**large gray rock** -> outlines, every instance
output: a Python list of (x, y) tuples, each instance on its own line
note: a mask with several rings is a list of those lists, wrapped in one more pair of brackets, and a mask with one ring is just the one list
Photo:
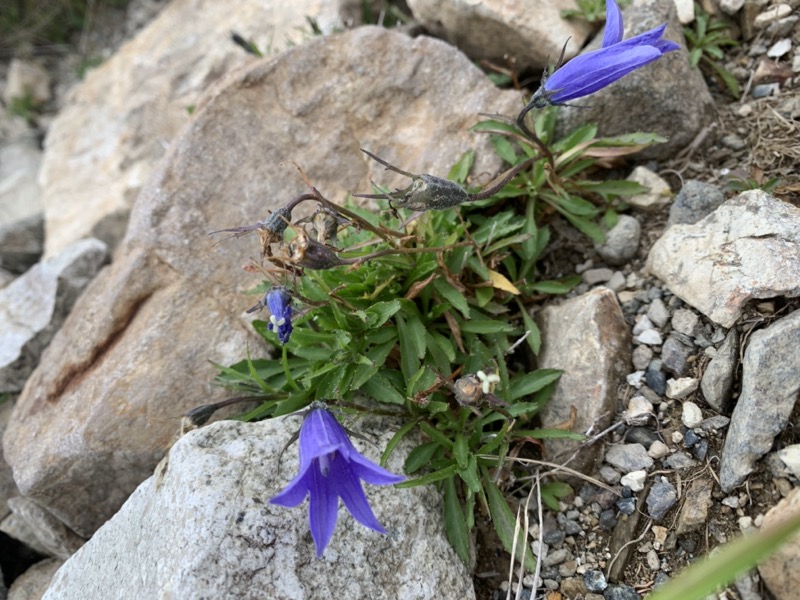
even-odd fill
[(107, 258), (107, 246), (98, 240), (86, 239), (77, 242), (56, 256), (37, 264), (0, 291), (0, 392), (19, 391), (38, 363), (41, 355), (66, 318), (80, 294), (96, 274)]
[[(667, 142), (650, 147), (637, 155), (642, 158), (667, 159), (692, 142), (695, 136), (714, 119), (714, 103), (699, 69), (691, 67), (685, 49), (670, 53), (590, 96), (574, 102), (575, 106), (562, 108), (558, 115), (558, 131), (562, 135), (586, 123), (597, 123), (599, 135), (610, 136), (640, 131), (657, 133), (667, 138)], [(644, 0), (623, 11), (625, 40), (669, 21), (664, 38), (683, 44), (682, 28), (676, 17), (673, 0)], [(599, 35), (586, 51), (598, 48), (603, 37)]]
[(755, 467), (755, 462), (770, 450), (775, 437), (783, 431), (796, 404), (800, 390), (800, 354), (797, 350), (800, 345), (800, 309), (751, 335), (743, 362), (742, 391), (731, 416), (730, 425), (721, 456), (719, 479), (723, 491), (728, 492), (742, 483)]
[[(571, 431), (585, 433), (591, 429), (596, 433), (609, 425), (616, 409), (616, 390), (630, 371), (631, 357), (630, 329), (625, 322), (614, 292), (605, 288), (599, 288), (555, 306), (549, 306), (536, 315), (542, 336), (542, 345), (538, 360), (539, 368), (554, 368), (564, 370), (552, 396), (540, 413), (543, 427), (568, 426)], [(575, 441), (547, 438), (544, 442), (548, 458), (562, 463), (572, 458), (572, 453), (581, 445)], [(570, 468), (591, 473), (602, 449), (597, 445), (582, 448), (569, 463)]]
[(739, 317), (744, 306), (749, 300), (782, 296), (795, 297), (800, 295), (800, 209), (777, 199), (760, 190), (745, 192), (723, 204), (707, 217), (694, 224), (682, 224), (670, 226), (650, 250), (647, 263), (648, 270), (662, 280), (672, 292), (723, 327), (730, 328)]
[(262, 51), (272, 55), (312, 36), (305, 17), (313, 17), (326, 32), (338, 24), (338, 3), (321, 0), (300, 0), (289, 2), (254, 0), (238, 0), (233, 8), (230, 3), (213, 0), (171, 0), (153, 21), (102, 65), (88, 72), (85, 79), (75, 87), (49, 129), (40, 177), (46, 222), (46, 256), (52, 256), (77, 239), (91, 236), (105, 241), (113, 251), (124, 235), (131, 205), (180, 129), (191, 119), (190, 112), (202, 93), (221, 76), (257, 60), (230, 41), (231, 30), (254, 42)]
[[(294, 475), (298, 460), (296, 443), (279, 458), (292, 433), (299, 428), (301, 419), (295, 417), (250, 424), (225, 420), (185, 435), (170, 451), (166, 467), (140, 485), (116, 515), (56, 573), (45, 600), (101, 598), (128, 599), (178, 597), (186, 600), (208, 598), (246, 598), (250, 599), (357, 598), (384, 599), (475, 598), (469, 574), (444, 536), (440, 495), (431, 486), (397, 489), (390, 486), (365, 486), (368, 499), (387, 536), (359, 525), (342, 506), (334, 535), (321, 559), (317, 559), (309, 532), (307, 502), (293, 510), (269, 504), (269, 499), (279, 492)], [(377, 447), (354, 438), (354, 444), (374, 462), (393, 433), (384, 430)], [(386, 468), (399, 473), (408, 445), (393, 454)]]
[(542, 69), (559, 55), (564, 44), (570, 39), (567, 57), (571, 59), (584, 44), (591, 30), (590, 25), (583, 19), (566, 20), (561, 15), (562, 10), (576, 8), (572, 0), (559, 0), (535, 4), (509, 2), (502, 0), (463, 1), (455, 0), (408, 0), (408, 5), (417, 21), (432, 33), (448, 40), (476, 61), (487, 60), (504, 67), (511, 59), (515, 70)]
[(413, 39), (379, 28), (362, 28), (342, 35), (319, 38), (235, 74), (212, 89), (198, 105), (191, 123), (172, 147), (159, 171), (137, 201), (126, 238), (111, 265), (88, 288), (43, 357), (46, 368), (36, 369), (18, 401), (3, 442), (20, 491), (48, 509), (85, 538), (116, 512), (130, 493), (151, 473), (178, 426), (176, 418), (189, 409), (224, 397), (225, 392), (210, 385), (216, 371), (209, 361), (227, 365), (264, 350), (244, 310), (253, 303), (239, 293), (261, 279), (240, 271), (258, 251), (258, 242), (252, 238), (215, 245), (205, 234), (214, 229), (252, 223), (307, 189), (288, 159), (300, 164), (316, 186), (332, 200), (344, 200), (349, 190), (370, 191), (372, 179), (392, 187), (409, 185), (401, 176), (392, 177), (358, 150), (364, 146), (407, 171), (444, 175), (469, 147), (479, 150), (475, 173), (495, 173), (499, 167), (486, 138), (469, 131), (482, 111), (508, 112), (518, 101), (517, 93), (498, 90), (464, 55), (445, 43), (428, 38)]
[(63, 563), (60, 559), (52, 558), (38, 562), (32, 566), (15, 580), (8, 592), (8, 600), (40, 600), (46, 591), (51, 581), (54, 574)]
[[(797, 568), (797, 558), (800, 554), (800, 535), (796, 534), (784, 543), (758, 566), (758, 572), (771, 593), (776, 600), (792, 600), (797, 597), (797, 592), (800, 587), (800, 572)], [(766, 530), (786, 527), (789, 521), (796, 519), (800, 509), (800, 489), (795, 488), (765, 515), (762, 528)]]

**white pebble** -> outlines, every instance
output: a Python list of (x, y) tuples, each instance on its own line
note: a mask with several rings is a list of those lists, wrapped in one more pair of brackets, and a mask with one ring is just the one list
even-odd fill
[(688, 428), (692, 429), (698, 426), (702, 423), (703, 419), (702, 413), (698, 405), (692, 402), (685, 402), (683, 405), (681, 421)]
[(696, 391), (699, 385), (699, 379), (694, 378), (684, 377), (685, 378), (673, 379), (671, 378), (667, 380), (666, 391), (666, 396), (671, 399), (681, 399), (686, 397), (695, 391)]
[(651, 345), (661, 345), (663, 342), (660, 334), (657, 330), (653, 329), (648, 330), (644, 331), (636, 337), (636, 341), (642, 344)]
[(623, 476), (620, 481), (621, 484), (630, 488), (634, 492), (639, 492), (644, 488), (644, 484), (646, 477), (646, 471), (642, 470), (637, 470)]
[(654, 441), (648, 450), (648, 455), (655, 460), (661, 459), (669, 454), (669, 447), (661, 441)]

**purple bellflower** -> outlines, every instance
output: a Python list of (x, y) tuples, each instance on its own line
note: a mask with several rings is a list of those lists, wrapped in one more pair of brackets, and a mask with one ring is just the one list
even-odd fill
[(287, 507), (295, 507), (309, 495), (309, 517), (311, 534), (316, 547), (317, 556), (321, 557), (335, 529), (340, 498), (356, 520), (367, 527), (381, 533), (387, 533), (377, 520), (368, 503), (360, 479), (375, 485), (387, 485), (404, 481), (404, 477), (393, 474), (368, 460), (357, 451), (349, 439), (345, 430), (326, 408), (313, 408), (306, 416), (299, 433), (300, 471), (284, 490), (270, 500), (271, 503)]
[(272, 288), (266, 293), (263, 301), (268, 307), (271, 313), (267, 327), (271, 331), (275, 331), (281, 343), (283, 344), (287, 343), (293, 328), (291, 321), (292, 310), (291, 309), (291, 296), (282, 288)]
[(559, 66), (552, 75), (543, 78), (542, 84), (532, 97), (524, 113), (534, 108), (543, 108), (548, 105), (558, 105), (594, 93), (636, 70), (656, 60), (666, 53), (681, 48), (677, 43), (661, 38), (666, 28), (665, 24), (622, 42), (623, 28), (622, 14), (615, 0), (606, 0), (607, 15), (605, 32), (601, 48), (578, 56), (572, 59), (563, 66)]

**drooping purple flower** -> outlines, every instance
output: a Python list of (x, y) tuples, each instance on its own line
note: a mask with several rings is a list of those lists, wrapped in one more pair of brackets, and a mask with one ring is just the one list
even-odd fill
[(622, 42), (623, 28), (622, 14), (615, 0), (606, 0), (607, 19), (602, 48), (577, 56), (562, 66), (558, 67), (552, 75), (543, 79), (542, 85), (534, 94), (524, 112), (531, 109), (560, 104), (594, 93), (632, 72), (656, 60), (666, 53), (680, 48), (679, 44), (661, 38), (666, 28), (665, 24)]
[(291, 321), (291, 297), (284, 288), (272, 288), (266, 293), (263, 301), (268, 307), (271, 313), (267, 327), (271, 331), (275, 331), (281, 343), (283, 344), (287, 343), (293, 328)]
[(309, 517), (311, 534), (316, 546), (317, 556), (321, 556), (331, 537), (336, 525), (340, 497), (354, 518), (367, 527), (381, 533), (387, 533), (377, 520), (368, 503), (360, 479), (375, 485), (387, 485), (403, 481), (404, 477), (393, 474), (368, 460), (358, 452), (350, 441), (345, 430), (326, 408), (314, 408), (306, 416), (299, 433), (300, 471), (284, 490), (270, 500), (271, 503), (287, 507), (295, 507), (309, 495)]

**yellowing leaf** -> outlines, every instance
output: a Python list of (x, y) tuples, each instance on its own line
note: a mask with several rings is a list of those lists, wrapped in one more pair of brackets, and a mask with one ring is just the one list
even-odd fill
[(493, 287), (510, 293), (514, 295), (519, 295), (521, 292), (516, 288), (512, 282), (508, 280), (505, 276), (493, 270), (489, 269), (488, 272), (490, 281)]

